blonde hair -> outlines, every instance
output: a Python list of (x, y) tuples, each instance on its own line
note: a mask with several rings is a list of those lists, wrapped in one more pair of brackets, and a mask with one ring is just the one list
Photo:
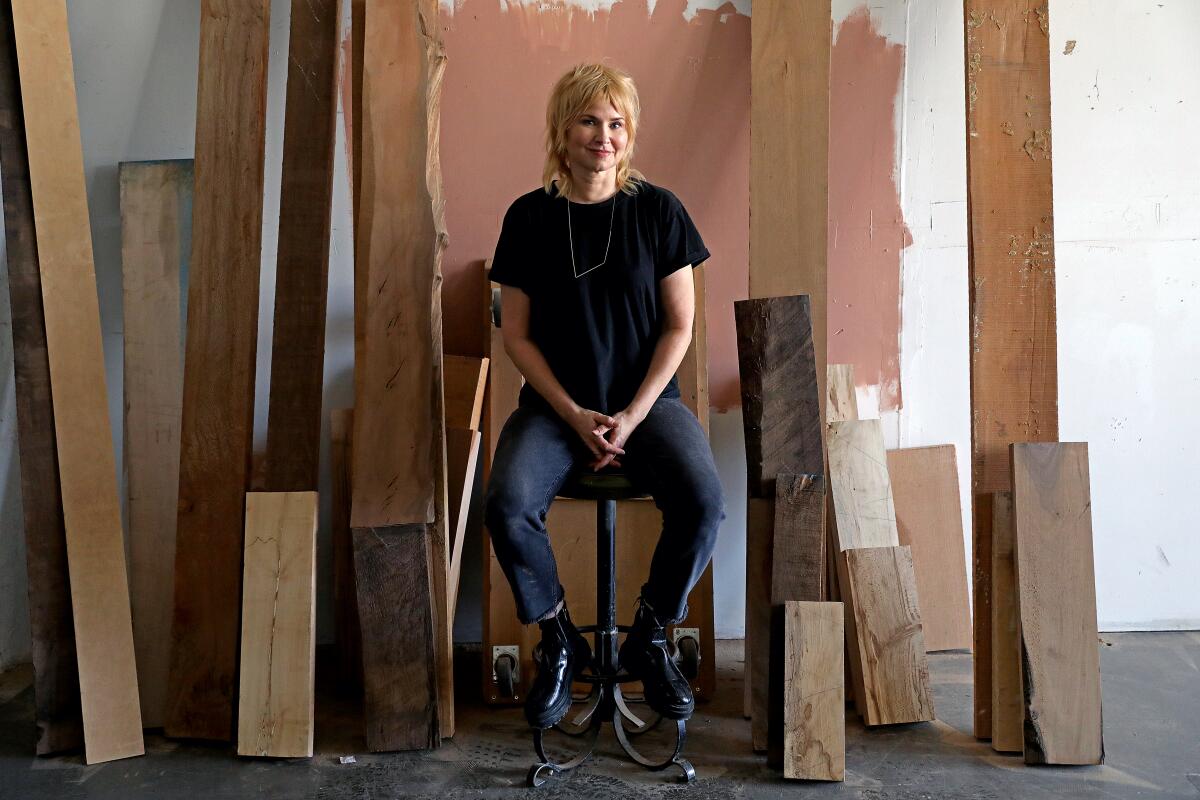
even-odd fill
[(635, 140), (640, 114), (640, 104), (636, 87), (631, 76), (622, 70), (599, 64), (579, 64), (562, 76), (554, 86), (547, 105), (546, 126), (546, 159), (543, 174), (543, 186), (548, 195), (552, 190), (552, 184), (557, 180), (559, 196), (568, 196), (573, 190), (573, 178), (567, 163), (566, 132), (595, 102), (602, 99), (610, 102), (623, 118), (628, 133), (627, 146), (617, 167), (616, 182), (618, 189), (632, 195), (638, 191), (637, 181), (646, 180), (643, 174), (631, 166)]

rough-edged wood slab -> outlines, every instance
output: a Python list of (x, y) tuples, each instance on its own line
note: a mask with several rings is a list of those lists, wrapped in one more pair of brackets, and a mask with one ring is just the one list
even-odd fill
[(311, 757), (313, 752), (314, 713), (316, 541), (318, 509), (316, 492), (259, 492), (247, 494), (240, 662), (237, 751), (240, 756)]
[(922, 601), (922, 624), (928, 652), (971, 648), (972, 636), (956, 453), (953, 444), (926, 447), (906, 448), (887, 451), (888, 470), (892, 488), (899, 543), (911, 547), (919, 597)]
[(887, 547), (899, 545), (890, 480), (880, 420), (867, 420), (832, 422), (828, 426), (829, 470), (839, 550), (867, 547)]
[(261, 243), (267, 59), (269, 39), (269, 3), (264, 0), (203, 0), (201, 7), (192, 251), (190, 260), (175, 575), (175, 599), (165, 732), (170, 736), (228, 741), (232, 735), (245, 496), (252, 441)]
[(337, 94), (338, 37), (342, 0), (292, 0), (280, 196), (278, 242), (265, 473), (267, 491), (309, 491), (317, 489), (320, 447), (327, 286)]
[(104, 370), (104, 361), (71, 48), (65, 0), (14, 0), (12, 10), (22, 96), (38, 100), (23, 107), (42, 290), (43, 306), (79, 676), (86, 762), (93, 763), (144, 754), (124, 544)]
[(817, 381), (810, 300), (807, 294), (737, 301), (734, 305), (737, 335), (749, 492), (753, 497), (773, 497), (775, 477), (780, 474), (824, 474), (820, 394)]
[(467, 430), (479, 430), (482, 415), (484, 395), (489, 359), (444, 354), (444, 376), (445, 416), (447, 429), (455, 428)]
[(178, 508), (180, 427), (183, 385), (182, 275), (186, 275), (192, 221), (193, 163), (190, 159), (169, 161), (121, 163), (119, 169), (121, 214), (124, 335), (124, 466), (127, 496), (132, 614), (143, 727), (161, 727), (166, 705), (173, 603), (175, 536)]
[(818, 602), (823, 598), (826, 561), (825, 554), (824, 514), (825, 510), (825, 484), (823, 475), (794, 475), (782, 474), (777, 477), (774, 510), (774, 528), (770, 562), (772, 571), (770, 593), (772, 606), (792, 600)]
[(974, 498), (973, 563), (972, 581), (973, 603), (973, 735), (979, 739), (990, 739), (992, 732), (992, 619), (991, 604), (992, 554), (992, 529), (994, 514), (994, 494), (977, 494)]
[(991, 648), (991, 747), (998, 752), (1023, 752), (1023, 698), (1021, 680), (1018, 605), (1011, 492), (998, 492), (993, 495), (991, 578), (990, 582), (992, 643)]
[(1087, 443), (1024, 443), (1012, 445), (1013, 516), (1017, 570), (1022, 679), (1024, 698), (1024, 756), (1026, 763), (1053, 764), (1100, 764), (1104, 759), (1101, 686), (1099, 666), (1089, 472)]
[(335, 637), (337, 643), (339, 684), (343, 689), (360, 690), (362, 684), (361, 636), (358, 618), (350, 521), (350, 496), (351, 434), (353, 427), (353, 408), (334, 409), (330, 414), (331, 510), (331, 535), (333, 570)]
[(772, 611), (770, 688), (769, 763), (788, 779), (843, 781), (845, 772), (845, 717), (843, 683), (843, 607), (841, 603), (788, 601), (774, 606)]
[(0, 8), (0, 174), (4, 207), (6, 248), (14, 356), (15, 398), (20, 457), (22, 504), (24, 518), (37, 738), (36, 753), (43, 755), (79, 748), (83, 743), (79, 687), (55, 435), (41, 285), (15, 42), (12, 33), (12, 3), (1, 3)]
[(855, 698), (865, 724), (871, 726), (927, 721), (934, 719), (934, 708), (910, 548), (902, 546), (852, 549), (845, 552), (848, 579), (847, 584), (855, 616), (858, 648), (864, 691)]
[(435, 625), (428, 525), (401, 525), (382, 528), (356, 529), (352, 531), (359, 615), (362, 631), (365, 731), (367, 745), (372, 752), (430, 749), (440, 744), (438, 681), (436, 659)]
[(768, 748), (769, 686), (772, 561), (774, 541), (775, 499), (749, 497), (747, 501), (746, 572), (746, 635), (744, 672), (746, 684), (746, 714), (751, 720), (752, 746), (755, 752), (765, 752)]

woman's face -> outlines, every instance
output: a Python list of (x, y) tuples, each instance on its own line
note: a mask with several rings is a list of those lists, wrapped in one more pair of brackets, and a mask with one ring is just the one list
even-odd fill
[(582, 116), (567, 129), (566, 136), (567, 160), (572, 169), (581, 169), (596, 173), (615, 168), (623, 156), (628, 142), (628, 135), (625, 120), (609, 101), (600, 100), (585, 110)]

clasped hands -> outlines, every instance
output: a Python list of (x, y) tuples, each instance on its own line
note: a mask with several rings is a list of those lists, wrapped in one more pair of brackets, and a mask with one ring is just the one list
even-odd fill
[(630, 407), (611, 416), (587, 409), (579, 408), (571, 412), (567, 421), (587, 446), (593, 457), (589, 467), (596, 472), (610, 465), (621, 467), (620, 457), (625, 455), (624, 445), (631, 434), (644, 419), (646, 415)]

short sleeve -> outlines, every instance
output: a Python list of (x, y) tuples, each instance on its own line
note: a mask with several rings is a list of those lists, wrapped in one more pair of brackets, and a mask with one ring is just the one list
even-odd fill
[(673, 193), (665, 190), (660, 216), (659, 250), (656, 261), (656, 279), (660, 280), (679, 269), (689, 265), (694, 267), (709, 258), (710, 254), (685, 207)]
[(519, 202), (514, 202), (509, 208), (505, 215), (496, 247), (489, 276), (491, 281), (525, 290), (527, 269), (529, 260), (528, 237), (529, 224), (527, 211), (521, 208)]

